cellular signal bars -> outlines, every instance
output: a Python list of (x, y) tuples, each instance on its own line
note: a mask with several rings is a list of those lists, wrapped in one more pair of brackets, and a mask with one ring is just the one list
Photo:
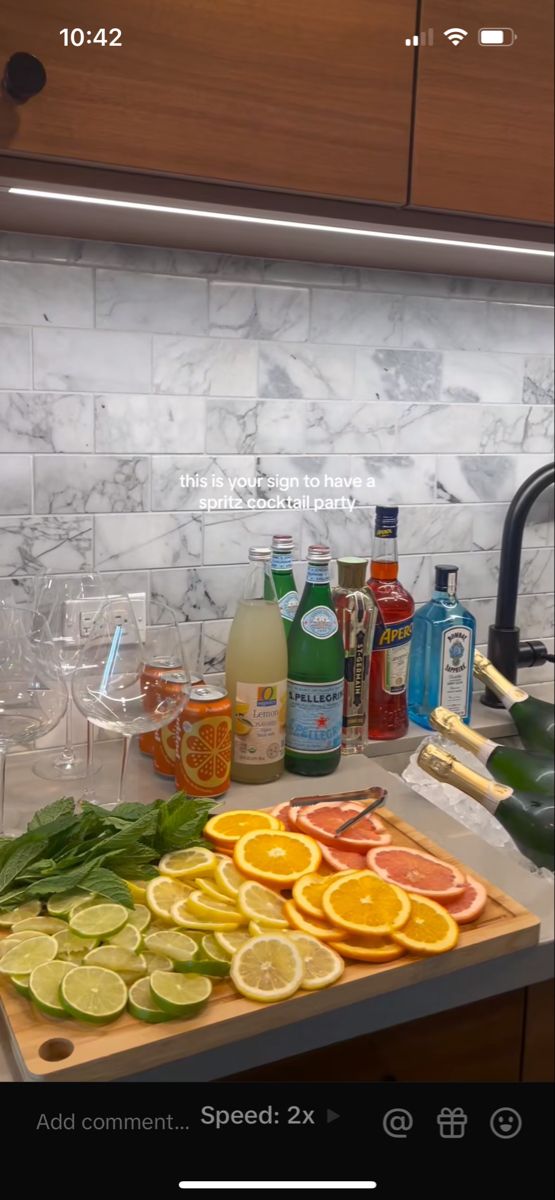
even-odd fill
[(433, 28), (429, 28), (428, 30), (415, 35), (410, 38), (405, 38), (405, 44), (407, 47), (420, 46), (432, 46), (434, 42), (434, 32)]

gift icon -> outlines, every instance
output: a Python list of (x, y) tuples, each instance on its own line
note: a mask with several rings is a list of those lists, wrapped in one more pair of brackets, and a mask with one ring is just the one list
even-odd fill
[(468, 1118), (462, 1108), (451, 1108), (444, 1107), (437, 1116), (437, 1122), (439, 1127), (440, 1135), (443, 1139), (456, 1139), (464, 1137), (465, 1135)]

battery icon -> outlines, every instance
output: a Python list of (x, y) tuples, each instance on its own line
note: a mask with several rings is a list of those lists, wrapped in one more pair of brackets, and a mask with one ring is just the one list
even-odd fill
[(483, 28), (479, 30), (478, 37), (478, 41), (480, 45), (492, 47), (505, 46), (511, 46), (515, 41), (517, 36), (513, 29), (505, 27), (506, 28)]

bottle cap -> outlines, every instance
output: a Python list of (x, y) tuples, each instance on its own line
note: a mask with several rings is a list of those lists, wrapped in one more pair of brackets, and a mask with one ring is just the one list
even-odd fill
[(272, 552), (292, 553), (294, 546), (294, 540), (292, 536), (284, 534), (285, 535), (274, 535), (272, 538)]
[(359, 589), (363, 587), (366, 581), (367, 565), (367, 560), (354, 557), (343, 557), (337, 560), (338, 574), (338, 582), (340, 587), (348, 588), (350, 587)]
[(395, 538), (397, 533), (398, 515), (398, 506), (392, 507), (377, 506), (375, 514), (375, 535), (386, 538)]
[(329, 546), (317, 544), (309, 546), (307, 558), (309, 563), (320, 564), (329, 563), (331, 560), (331, 552)]
[(450, 595), (455, 595), (456, 593), (458, 570), (458, 566), (447, 564), (442, 564), (435, 567), (435, 590), (446, 592)]
[(271, 557), (271, 549), (268, 547), (250, 547), (248, 553), (248, 557), (250, 562), (259, 561), (268, 561)]

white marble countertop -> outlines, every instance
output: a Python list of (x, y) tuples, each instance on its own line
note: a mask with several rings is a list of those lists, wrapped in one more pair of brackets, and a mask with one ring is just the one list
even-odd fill
[[(145, 1080), (203, 1080), (217, 1078), (270, 1061), (414, 1019), (534, 983), (552, 975), (553, 889), (547, 882), (515, 865), (503, 852), (493, 848), (407, 787), (401, 779), (361, 754), (343, 759), (336, 773), (314, 780), (286, 774), (277, 782), (259, 787), (233, 784), (226, 796), (226, 807), (268, 807), (294, 795), (347, 791), (376, 783), (388, 788), (388, 804), (396, 813), (513, 896), (542, 919), (540, 945), (452, 974), (329, 1014), (213, 1051), (138, 1078)], [(37, 754), (15, 754), (8, 759), (6, 805), (9, 828), (23, 828), (33, 811), (61, 794), (60, 786), (40, 780), (30, 772)], [(126, 798), (145, 802), (172, 794), (173, 783), (154, 774), (150, 762), (133, 747), (130, 756)], [(98, 744), (96, 753), (103, 770), (93, 780), (98, 801), (113, 799), (121, 746), (113, 740)], [(9, 1047), (6, 1029), (0, 1029), (0, 1083), (20, 1078)]]

